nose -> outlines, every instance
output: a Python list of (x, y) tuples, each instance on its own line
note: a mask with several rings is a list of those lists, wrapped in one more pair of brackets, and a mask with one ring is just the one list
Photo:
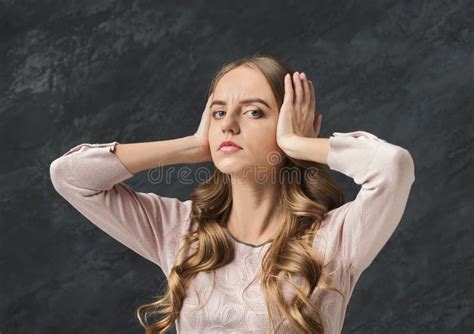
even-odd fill
[(221, 130), (223, 134), (228, 133), (226, 132), (232, 131), (234, 135), (239, 133), (240, 131), (239, 125), (237, 121), (234, 116), (230, 113), (228, 113), (221, 122)]

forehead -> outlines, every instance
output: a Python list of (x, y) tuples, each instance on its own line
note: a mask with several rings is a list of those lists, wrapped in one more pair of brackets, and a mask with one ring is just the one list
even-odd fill
[(271, 107), (275, 107), (276, 105), (271, 88), (263, 74), (257, 70), (246, 67), (239, 67), (232, 70), (225, 74), (218, 82), (214, 91), (214, 100), (222, 100), (231, 103), (237, 103), (240, 99), (249, 98), (259, 98), (263, 99), (269, 103)]

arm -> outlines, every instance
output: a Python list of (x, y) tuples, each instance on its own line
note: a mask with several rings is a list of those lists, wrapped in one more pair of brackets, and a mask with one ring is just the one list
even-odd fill
[(290, 136), (283, 146), (281, 144), (283, 151), (289, 156), (295, 159), (313, 161), (320, 163), (327, 164), (327, 161), (329, 149), (329, 143), (330, 139), (326, 138), (313, 137), (304, 137), (293, 135), (295, 136)]
[[(136, 192), (133, 188), (122, 182), (134, 176), (137, 171), (152, 167), (156, 163), (167, 164), (177, 162), (193, 162), (185, 159), (185, 152), (193, 151), (192, 142), (183, 138), (164, 142), (121, 144), (117, 142), (98, 144), (81, 144), (74, 147), (52, 162), (50, 166), (50, 176), (55, 190), (75, 208), (95, 225), (115, 239), (140, 255), (160, 266), (167, 275), (178, 246), (178, 237), (185, 231), (191, 208), (191, 200), (183, 202), (175, 198), (164, 197), (153, 193)], [(120, 158), (116, 153), (121, 146)], [(174, 150), (175, 154), (170, 153)]]
[[(301, 157), (313, 154), (317, 157), (312, 160), (322, 163), (326, 162), (331, 169), (342, 173), (350, 177), (361, 187), (355, 199), (327, 213), (333, 218), (330, 228), (339, 229), (341, 243), (339, 247), (342, 256), (356, 271), (361, 272), (367, 268), (381, 250), (395, 230), (403, 215), (411, 187), (415, 179), (413, 159), (407, 150), (399, 146), (391, 144), (366, 131), (355, 131), (346, 133), (334, 132), (330, 139), (318, 138), (302, 138), (300, 142), (304, 144), (298, 149), (294, 148), (294, 152), (299, 152)], [(312, 150), (304, 149), (311, 146)], [(342, 222), (339, 226), (335, 221)]]
[(196, 144), (196, 140), (193, 135), (186, 137), (168, 140), (147, 142), (123, 144), (118, 144), (115, 149), (115, 153), (121, 161), (131, 173), (135, 174), (141, 171), (162, 166), (177, 164), (184, 164), (197, 163), (205, 161), (202, 152), (202, 148)]

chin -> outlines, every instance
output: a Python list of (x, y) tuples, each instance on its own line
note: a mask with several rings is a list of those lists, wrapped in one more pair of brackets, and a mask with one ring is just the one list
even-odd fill
[(239, 163), (235, 162), (237, 161), (231, 161), (234, 159), (219, 159), (216, 161), (214, 161), (215, 166), (223, 173), (229, 174), (234, 173), (236, 173), (242, 170), (242, 168)]
[(252, 167), (253, 166), (243, 165), (239, 163), (234, 159), (218, 159), (218, 161), (214, 161), (214, 163), (217, 169), (219, 169), (222, 173), (230, 175), (237, 175), (242, 176), (246, 171), (247, 175), (251, 175)]

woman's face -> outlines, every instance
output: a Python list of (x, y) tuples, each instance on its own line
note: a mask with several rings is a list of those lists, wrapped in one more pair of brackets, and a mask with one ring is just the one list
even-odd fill
[[(279, 112), (276, 101), (270, 87), (265, 78), (259, 71), (242, 66), (227, 72), (218, 82), (214, 91), (213, 101), (211, 105), (211, 118), (209, 130), (209, 143), (212, 159), (216, 167), (222, 172), (228, 174), (233, 174), (245, 177), (256, 177), (260, 180), (259, 176), (268, 175), (272, 168), (281, 163), (284, 156), (283, 152), (276, 143), (276, 131)], [(242, 148), (236, 151), (228, 152), (219, 149), (220, 143), (226, 140), (232, 141)], [(263, 178), (261, 182), (269, 182)], [(260, 98), (261, 102), (255, 101)]]

